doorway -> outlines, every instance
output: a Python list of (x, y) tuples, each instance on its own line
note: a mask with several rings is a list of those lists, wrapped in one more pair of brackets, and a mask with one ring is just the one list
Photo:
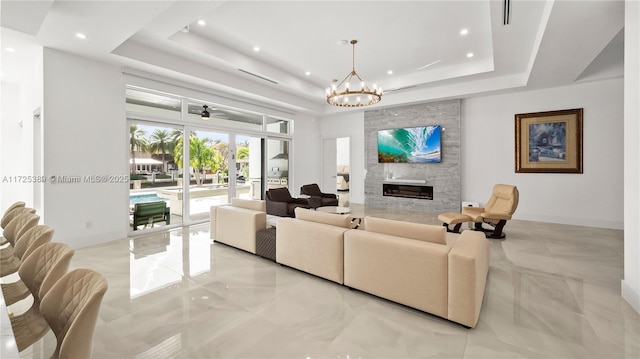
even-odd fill
[(339, 137), (337, 138), (325, 138), (322, 143), (323, 151), (323, 161), (322, 188), (323, 192), (332, 193), (336, 193), (339, 198), (339, 202), (341, 206), (349, 206), (349, 196), (351, 187), (350, 174), (350, 137)]

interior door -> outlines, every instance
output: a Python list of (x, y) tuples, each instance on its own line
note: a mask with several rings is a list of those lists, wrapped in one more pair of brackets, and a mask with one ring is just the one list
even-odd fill
[(322, 140), (322, 182), (320, 185), (324, 193), (337, 193), (336, 180), (337, 153), (336, 150), (336, 138), (326, 138)]

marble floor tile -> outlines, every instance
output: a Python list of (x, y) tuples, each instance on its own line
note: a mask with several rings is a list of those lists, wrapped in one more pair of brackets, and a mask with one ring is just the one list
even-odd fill
[[(473, 329), (313, 276), (211, 240), (207, 224), (123, 238), (75, 251), (70, 268), (92, 268), (102, 273), (110, 283), (103, 301), (94, 337), (94, 358), (170, 359), (225, 358), (578, 358), (640, 358), (640, 316), (620, 297), (620, 283), (623, 273), (623, 231), (514, 220), (505, 226), (506, 240), (490, 240), (491, 260), (485, 295), (478, 325)], [(437, 225), (437, 213), (423, 213), (351, 204), (352, 213)], [(51, 333), (20, 355), (32, 359), (48, 358), (55, 347), (55, 338)]]

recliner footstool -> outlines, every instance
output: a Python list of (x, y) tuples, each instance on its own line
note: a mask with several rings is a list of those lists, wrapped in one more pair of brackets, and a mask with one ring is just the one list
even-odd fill
[[(467, 222), (471, 222), (472, 218), (469, 216), (464, 214), (452, 212), (449, 212), (438, 215), (438, 220), (442, 221), (448, 232), (456, 233), (460, 233), (459, 231), (462, 223)], [(448, 226), (455, 225), (452, 229)]]

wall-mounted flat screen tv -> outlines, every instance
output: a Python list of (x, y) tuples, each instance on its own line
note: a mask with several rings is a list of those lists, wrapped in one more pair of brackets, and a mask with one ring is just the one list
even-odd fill
[(381, 130), (377, 132), (378, 140), (378, 163), (437, 163), (441, 162), (441, 125), (430, 126)]

